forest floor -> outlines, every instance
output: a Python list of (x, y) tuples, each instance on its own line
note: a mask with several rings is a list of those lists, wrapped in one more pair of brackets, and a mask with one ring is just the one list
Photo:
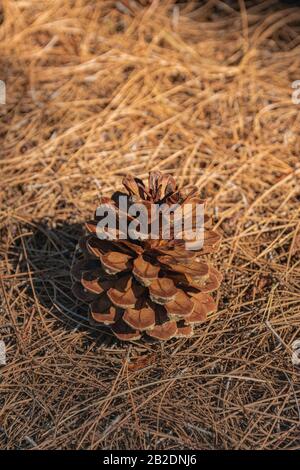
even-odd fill
[[(0, 366), (0, 447), (7, 449), (300, 449), (300, 371), (293, 343), (300, 338), (300, 106), (293, 83), (300, 78), (300, 8), (275, 1), (249, 2), (220, 1), (192, 2), (155, 1), (142, 7), (137, 1), (47, 0), (41, 2), (4, 0), (0, 12), (0, 79), (6, 84), (6, 105), (0, 103), (1, 175), (1, 290), (0, 339), (6, 347), (6, 365)], [(121, 343), (109, 333), (88, 325), (86, 310), (71, 294), (69, 270), (84, 221), (92, 217), (100, 197), (120, 188), (122, 177), (129, 172), (145, 179), (151, 168), (172, 173), (182, 185), (195, 183), (207, 200), (208, 210), (223, 238), (221, 248), (212, 259), (225, 278), (217, 294), (218, 312), (198, 327), (193, 338), (172, 340), (163, 344)]]

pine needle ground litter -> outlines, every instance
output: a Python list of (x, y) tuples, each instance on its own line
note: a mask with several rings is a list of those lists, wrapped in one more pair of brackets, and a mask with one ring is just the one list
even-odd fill
[[(174, 3), (170, 1), (136, 2), (45, 0), (41, 2), (3, 0), (0, 12), (0, 79), (6, 84), (6, 105), (1, 105), (1, 297), (0, 336), (6, 347), (6, 365), (0, 365), (0, 446), (7, 449), (296, 449), (300, 449), (299, 430), (300, 409), (299, 366), (292, 363), (294, 341), (299, 339), (300, 313), (300, 215), (299, 106), (292, 99), (292, 83), (300, 78), (300, 7), (274, 2), (225, 2), (218, 1)], [(225, 274), (218, 296), (218, 314), (199, 327), (191, 339), (175, 339), (163, 344), (122, 344), (108, 332), (88, 325), (85, 308), (71, 296), (69, 271), (83, 222), (91, 217), (99, 199), (120, 188), (123, 175), (130, 172), (144, 179), (151, 169), (172, 174), (181, 185), (196, 184), (212, 209), (215, 225), (222, 234), (222, 244), (212, 263)]]

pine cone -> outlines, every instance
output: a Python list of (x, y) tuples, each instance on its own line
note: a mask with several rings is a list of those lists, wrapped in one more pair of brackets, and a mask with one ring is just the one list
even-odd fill
[[(165, 240), (160, 227), (159, 239), (150, 238), (137, 240), (132, 238), (107, 240), (99, 239), (97, 225), (101, 217), (95, 215), (95, 219), (86, 223), (87, 235), (80, 240), (79, 244), (84, 258), (75, 264), (72, 269), (73, 285), (73, 293), (79, 299), (90, 304), (90, 318), (93, 323), (109, 325), (116, 336), (122, 340), (137, 340), (144, 334), (159, 340), (167, 340), (173, 337), (189, 337), (193, 335), (193, 328), (195, 324), (203, 322), (216, 308), (215, 300), (207, 293), (219, 288), (222, 277), (218, 271), (206, 261), (206, 255), (215, 251), (218, 247), (220, 238), (218, 234), (209, 228), (205, 218), (204, 243), (201, 249), (193, 250), (187, 249), (186, 235), (183, 230), (181, 239), (174, 238), (174, 219), (171, 225), (171, 238)], [(125, 197), (129, 207), (134, 203), (139, 203), (146, 207), (150, 218), (152, 204), (166, 204), (170, 206), (177, 203), (181, 208), (187, 203), (191, 209), (190, 216), (194, 225), (196, 204), (205, 203), (200, 199), (195, 186), (179, 190), (173, 177), (159, 172), (150, 172), (148, 188), (140, 179), (130, 176), (125, 177), (123, 182), (126, 192), (116, 193), (110, 198), (102, 198), (101, 203), (116, 210), (119, 217), (122, 212), (118, 203), (118, 195)], [(127, 211), (125, 220), (127, 225), (134, 219)], [(118, 225), (118, 235), (122, 230)]]

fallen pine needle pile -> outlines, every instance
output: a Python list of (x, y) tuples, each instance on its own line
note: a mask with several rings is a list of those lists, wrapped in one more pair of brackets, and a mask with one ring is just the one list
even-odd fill
[[(6, 365), (0, 365), (0, 446), (7, 449), (254, 449), (299, 449), (300, 391), (299, 363), (293, 343), (300, 338), (300, 149), (299, 130), (300, 104), (291, 98), (298, 93), (291, 85), (300, 78), (300, 7), (270, 1), (256, 2), (223, 2), (121, 1), (3, 0), (0, 10), (0, 79), (6, 84), (6, 104), (0, 104), (1, 168), (1, 288), (0, 339), (6, 347)], [(211, 214), (224, 240), (213, 262), (225, 275), (218, 295), (219, 311), (198, 328), (193, 339), (175, 339), (163, 344), (120, 343), (109, 332), (89, 326), (85, 308), (71, 295), (69, 271), (83, 222), (92, 216), (100, 197), (120, 188), (122, 176), (130, 171), (144, 179), (151, 168), (171, 173), (183, 184), (196, 184), (213, 209)]]

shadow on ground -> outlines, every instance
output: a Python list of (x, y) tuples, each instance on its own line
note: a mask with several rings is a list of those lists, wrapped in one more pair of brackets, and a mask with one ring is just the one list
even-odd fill
[(31, 235), (21, 236), (17, 241), (13, 250), (23, 254), (19, 259), (18, 271), (23, 272), (31, 272), (28, 281), (28, 294), (34, 302), (39, 302), (44, 309), (45, 315), (49, 312), (56, 317), (58, 321), (64, 322), (66, 328), (70, 330), (86, 331), (92, 339), (102, 344), (109, 345), (118, 341), (107, 328), (91, 326), (88, 320), (88, 305), (81, 303), (75, 298), (71, 291), (72, 281), (70, 275), (70, 268), (75, 259), (77, 242), (83, 233), (81, 224), (73, 224), (61, 223), (55, 228), (49, 228), (44, 222), (34, 223), (36, 228)]

